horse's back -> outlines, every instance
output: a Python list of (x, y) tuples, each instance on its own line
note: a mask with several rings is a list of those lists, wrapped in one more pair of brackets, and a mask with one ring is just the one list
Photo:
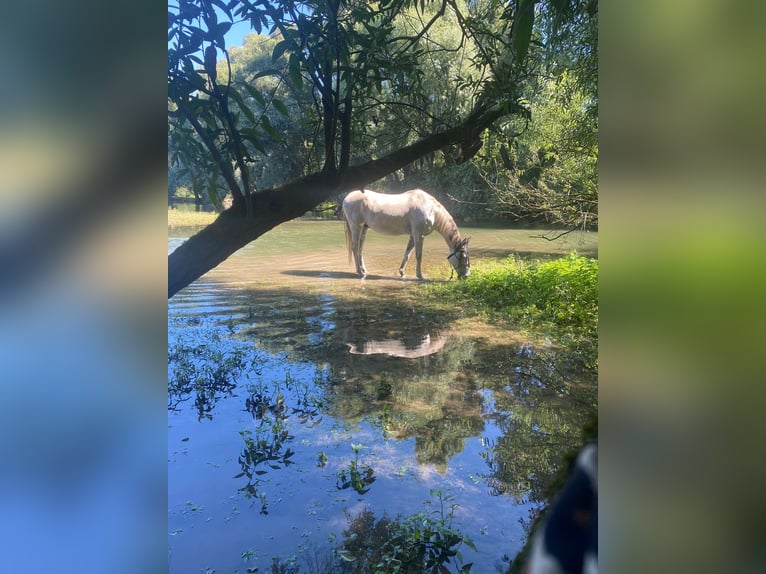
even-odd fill
[(397, 194), (383, 194), (368, 190), (356, 190), (348, 194), (343, 203), (344, 214), (349, 222), (353, 224), (359, 224), (363, 223), (378, 233), (399, 235), (398, 234), (426, 233), (430, 232), (433, 222), (433, 197), (422, 190), (415, 189)]

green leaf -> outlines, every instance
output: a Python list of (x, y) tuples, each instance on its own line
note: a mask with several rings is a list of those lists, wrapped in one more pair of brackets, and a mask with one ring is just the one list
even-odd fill
[(289, 116), (289, 111), (285, 105), (282, 101), (275, 98), (271, 101), (277, 111), (282, 114), (286, 116)]
[(522, 63), (527, 53), (531, 37), (534, 20), (534, 8), (536, 0), (519, 0), (518, 8), (512, 30), (512, 43), (514, 50), (516, 60), (518, 64)]
[(277, 43), (274, 47), (272, 54), (272, 61), (275, 62), (286, 52), (289, 46), (289, 42), (286, 40)]
[(237, 91), (232, 88), (230, 88), (229, 94), (236, 102), (239, 108), (245, 115), (252, 125), (257, 122), (254, 114), (246, 104), (241, 96)]
[(261, 142), (261, 135), (259, 131), (255, 129), (247, 129), (245, 130), (241, 130), (241, 135), (252, 144), (255, 149), (263, 155), (266, 156), (269, 154)]
[(303, 80), (301, 72), (300, 61), (300, 57), (295, 53), (291, 53), (289, 61), (289, 67), (290, 79), (293, 86), (296, 90), (300, 90), (302, 87)]
[(217, 206), (219, 201), (218, 199), (217, 186), (213, 180), (211, 180), (206, 190), (210, 201), (212, 204)]
[(217, 57), (217, 53), (216, 49), (213, 45), (209, 45), (205, 50), (204, 68), (209, 77), (214, 81), (217, 75), (216, 65)]
[(262, 116), (262, 123), (265, 130), (273, 139), (280, 141), (282, 140), (282, 134), (277, 131), (272, 125), (267, 115)]
[(215, 26), (214, 30), (211, 31), (211, 35), (215, 38), (221, 48), (225, 48), (225, 41), (224, 36), (230, 29), (233, 23), (229, 22), (223, 22)]
[(250, 80), (251, 82), (255, 80), (263, 77), (272, 76), (280, 76), (281, 74), (280, 70), (274, 68), (270, 68), (261, 71), (252, 76)]
[(561, 14), (565, 13), (568, 9), (569, 4), (571, 0), (551, 0), (551, 3), (557, 13)]
[(266, 103), (264, 98), (260, 91), (248, 84), (243, 85), (250, 95), (261, 107), (265, 107)]
[(194, 89), (205, 91), (207, 90), (207, 82), (202, 76), (195, 72), (195, 73), (189, 75), (188, 80)]

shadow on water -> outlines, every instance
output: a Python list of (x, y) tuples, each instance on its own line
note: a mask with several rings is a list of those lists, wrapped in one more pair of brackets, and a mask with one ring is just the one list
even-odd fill
[(429, 283), (441, 283), (449, 280), (440, 279), (418, 279), (414, 277), (398, 277), (391, 275), (368, 274), (364, 278), (360, 278), (358, 274), (350, 272), (335, 272), (316, 270), (309, 270), (300, 269), (296, 270), (289, 270), (281, 271), (282, 274), (300, 277), (336, 279), (352, 279), (362, 281), (379, 281), (383, 280), (388, 281), (408, 282)]
[(455, 526), (473, 538), (479, 552), (461, 550), (477, 572), (494, 571), (504, 555), (512, 556), (521, 546), (530, 514), (545, 497), (546, 484), (558, 468), (563, 454), (578, 445), (580, 429), (596, 405), (596, 374), (575, 350), (562, 349), (464, 316), (462, 310), (424, 305), (417, 283), (381, 276), (367, 284), (351, 272), (291, 268), (278, 274), (312, 279), (308, 284), (235, 288), (210, 276), (171, 299), (169, 311), (169, 478), (170, 572), (265, 569), (275, 555), (282, 561), (309, 554), (312, 548), (328, 554), (338, 544), (351, 517), (364, 509), (391, 516), (413, 514), (437, 489), (452, 493), (456, 505)]

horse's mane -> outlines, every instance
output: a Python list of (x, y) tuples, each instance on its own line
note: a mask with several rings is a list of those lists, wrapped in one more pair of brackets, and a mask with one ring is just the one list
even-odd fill
[(452, 250), (460, 240), (460, 235), (458, 227), (453, 218), (442, 204), (434, 199), (434, 229), (439, 232)]

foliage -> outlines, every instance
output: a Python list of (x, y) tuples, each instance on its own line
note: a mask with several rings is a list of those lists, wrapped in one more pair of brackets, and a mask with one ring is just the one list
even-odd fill
[(355, 454), (355, 458), (350, 461), (348, 468), (341, 469), (337, 474), (337, 488), (340, 490), (352, 487), (358, 494), (364, 494), (369, 491), (369, 487), (376, 479), (374, 475), (374, 469), (367, 464), (359, 461), (359, 456), (360, 452), (364, 447), (360, 444), (351, 443), (351, 447)]
[[(505, 392), (496, 395), (496, 408), (512, 414), (501, 422), (502, 436), (488, 443), (483, 455), (488, 467), (487, 481), (495, 493), (543, 503), (547, 486), (560, 467), (561, 450), (575, 447), (570, 430), (584, 424), (581, 419), (594, 411), (597, 400), (593, 383), (597, 377), (598, 261), (572, 254), (559, 259), (543, 262), (524, 262), (512, 257), (498, 264), (478, 264), (466, 280), (431, 286), (431, 294), (443, 300), (453, 300), (478, 312), (487, 308), (501, 319), (515, 322), (521, 326), (550, 336), (558, 350), (550, 355), (539, 355), (524, 347), (504, 360), (503, 369), (510, 374)], [(578, 405), (574, 418), (541, 406), (557, 399)], [(538, 395), (545, 396), (547, 400), (535, 400)]]
[(297, 381), (287, 372), (284, 383), (277, 381), (247, 385), (248, 395), (245, 400), (245, 409), (253, 418), (254, 427), (239, 431), (245, 445), (237, 460), (242, 471), (232, 478), (247, 478), (247, 483), (238, 489), (248, 498), (261, 501), (261, 514), (268, 515), (268, 504), (266, 493), (260, 489), (260, 478), (270, 470), (279, 470), (293, 464), (292, 458), (296, 453), (290, 446), (294, 439), (288, 428), (288, 421), (293, 415), (299, 423), (315, 425), (321, 420), (320, 400), (306, 384)]
[(506, 316), (528, 325), (540, 327), (548, 324), (564, 331), (569, 330), (582, 336), (595, 337), (598, 320), (598, 260), (571, 254), (566, 257), (546, 262), (526, 263), (512, 257), (501, 263), (473, 266), (471, 275), (463, 281), (432, 287), (437, 295), (450, 294), (478, 305), (486, 305)]
[(420, 512), (407, 517), (398, 516), (392, 520), (385, 515), (376, 521), (373, 512), (367, 509), (354, 517), (348, 516), (349, 528), (343, 531), (344, 541), (338, 553), (345, 563), (345, 570), (354, 574), (381, 573), (401, 574), (446, 573), (452, 571), (447, 567), (452, 565), (460, 572), (470, 572), (472, 563), (463, 563), (460, 547), (464, 544), (475, 551), (476, 547), (470, 539), (452, 526), (456, 505), (451, 503), (451, 497), (439, 490), (432, 490), (431, 495), (435, 500), (429, 500), (427, 504), (436, 505), (430, 512)]
[(597, 162), (598, 158), (598, 117), (592, 114), (593, 99), (581, 89), (575, 76), (565, 71), (558, 76), (541, 81), (530, 104), (534, 118), (522, 131), (511, 125), (500, 126), (488, 137), (482, 153), (477, 156), (473, 162), (494, 198), (492, 205), (493, 212), (529, 221), (541, 221), (558, 226), (573, 228), (592, 228), (597, 226), (598, 216)]
[[(597, 40), (582, 31), (595, 29), (582, 2), (567, 3), (530, 1), (515, 3), (405, 0), (371, 3), (351, 0), (224, 2), (181, 0), (168, 6), (168, 78), (170, 162), (179, 181), (207, 190), (210, 200), (217, 204), (223, 191), (232, 193), (235, 203), (252, 191), (314, 171), (343, 171), (351, 161), (380, 157), (418, 139), (456, 125), (474, 110), (499, 103), (506, 112), (528, 117), (528, 110), (518, 104), (524, 92), (532, 93), (542, 62), (549, 61), (548, 72), (584, 68), (576, 55), (561, 55), (562, 49), (574, 53)], [(419, 159), (420, 165), (403, 176), (425, 169), (431, 173), (469, 159), (482, 144), (479, 140), (464, 143), (475, 149), (447, 149)], [(233, 22), (249, 21), (255, 33), (246, 38), (243, 47), (227, 47), (225, 37)]]
[(209, 343), (194, 345), (179, 341), (168, 350), (169, 377), (168, 384), (168, 410), (177, 410), (180, 403), (184, 402), (193, 396), (199, 419), (212, 419), (212, 411), (215, 405), (222, 397), (230, 395), (236, 386), (236, 380), (246, 367), (246, 352), (242, 349), (234, 349), (229, 352), (223, 351), (214, 339)]

